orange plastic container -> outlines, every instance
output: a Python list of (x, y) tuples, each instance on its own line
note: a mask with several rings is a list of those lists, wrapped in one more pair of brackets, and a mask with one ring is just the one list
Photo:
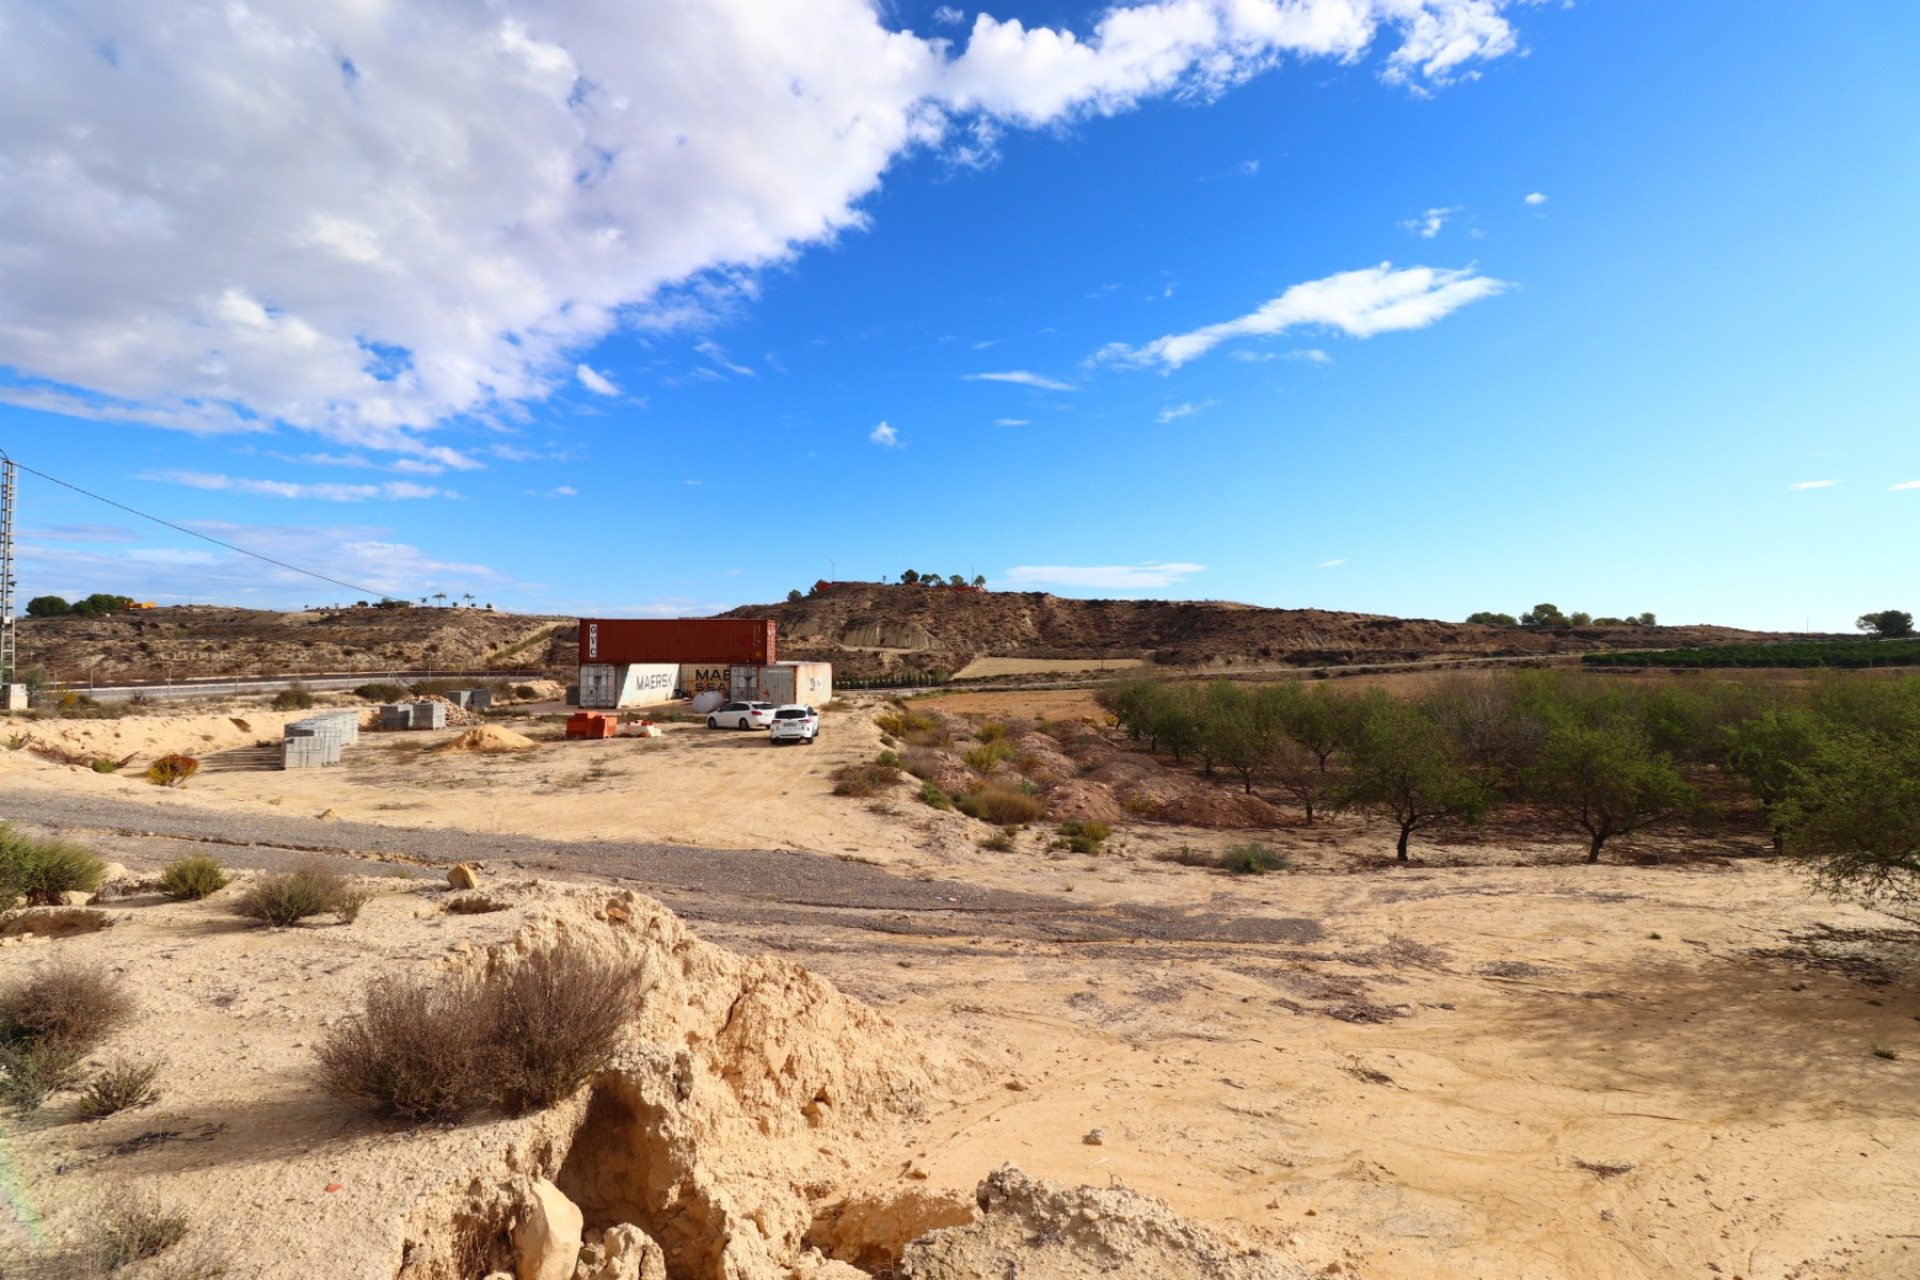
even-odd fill
[(569, 739), (600, 739), (616, 737), (619, 726), (617, 716), (583, 711), (568, 716), (565, 727), (565, 737)]

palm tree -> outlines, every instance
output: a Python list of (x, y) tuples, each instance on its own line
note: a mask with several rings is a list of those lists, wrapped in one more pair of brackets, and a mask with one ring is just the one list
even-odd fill
[(435, 592), (432, 597), (436, 601), (443, 602), (448, 598), (446, 592)]

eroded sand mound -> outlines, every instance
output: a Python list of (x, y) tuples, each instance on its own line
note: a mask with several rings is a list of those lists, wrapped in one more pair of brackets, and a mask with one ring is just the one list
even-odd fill
[(468, 730), (437, 748), (442, 751), (466, 753), (502, 753), (534, 750), (538, 747), (534, 741), (511, 730), (495, 725), (482, 725)]
[(1295, 1280), (1307, 1273), (1272, 1256), (1241, 1248), (1176, 1216), (1163, 1202), (1122, 1189), (1066, 1188), (1055, 1182), (1032, 1179), (1012, 1165), (1004, 1165), (978, 1186), (978, 1217), (972, 1224), (940, 1229), (905, 1247), (897, 1274), (900, 1280), (980, 1280), (1015, 1275), (1021, 1280)]

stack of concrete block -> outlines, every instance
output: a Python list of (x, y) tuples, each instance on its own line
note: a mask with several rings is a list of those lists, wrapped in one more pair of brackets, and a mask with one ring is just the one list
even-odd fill
[(464, 691), (468, 698), (460, 705), (474, 711), (484, 711), (490, 709), (492, 705), (493, 694), (491, 689), (486, 687), (477, 687), (471, 690)]
[(404, 730), (412, 728), (412, 703), (401, 703), (399, 704), (382, 704), (377, 708), (378, 726), (383, 730)]
[(427, 729), (444, 729), (447, 724), (448, 703), (429, 701), (417, 701), (410, 704), (411, 714), (410, 728), (418, 730)]
[(358, 714), (352, 710), (317, 716), (287, 723), (283, 731), (283, 769), (321, 767), (338, 764), (344, 747), (358, 740)]

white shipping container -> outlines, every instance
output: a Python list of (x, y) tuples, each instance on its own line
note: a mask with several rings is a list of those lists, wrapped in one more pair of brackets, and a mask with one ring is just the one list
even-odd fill
[(627, 664), (618, 668), (621, 674), (618, 684), (618, 698), (613, 705), (619, 708), (650, 706), (672, 701), (679, 678), (679, 664), (665, 663)]
[(763, 667), (738, 666), (732, 667), (731, 694), (735, 700), (759, 700), (777, 704), (803, 704), (818, 707), (832, 699), (832, 664), (820, 662), (785, 662)]
[(671, 701), (679, 678), (679, 664), (582, 664), (580, 668), (580, 692), (578, 705), (583, 708), (614, 709), (654, 705)]
[(598, 708), (609, 709), (618, 706), (619, 669), (611, 664), (582, 664), (579, 669), (579, 696), (578, 705), (583, 708)]

